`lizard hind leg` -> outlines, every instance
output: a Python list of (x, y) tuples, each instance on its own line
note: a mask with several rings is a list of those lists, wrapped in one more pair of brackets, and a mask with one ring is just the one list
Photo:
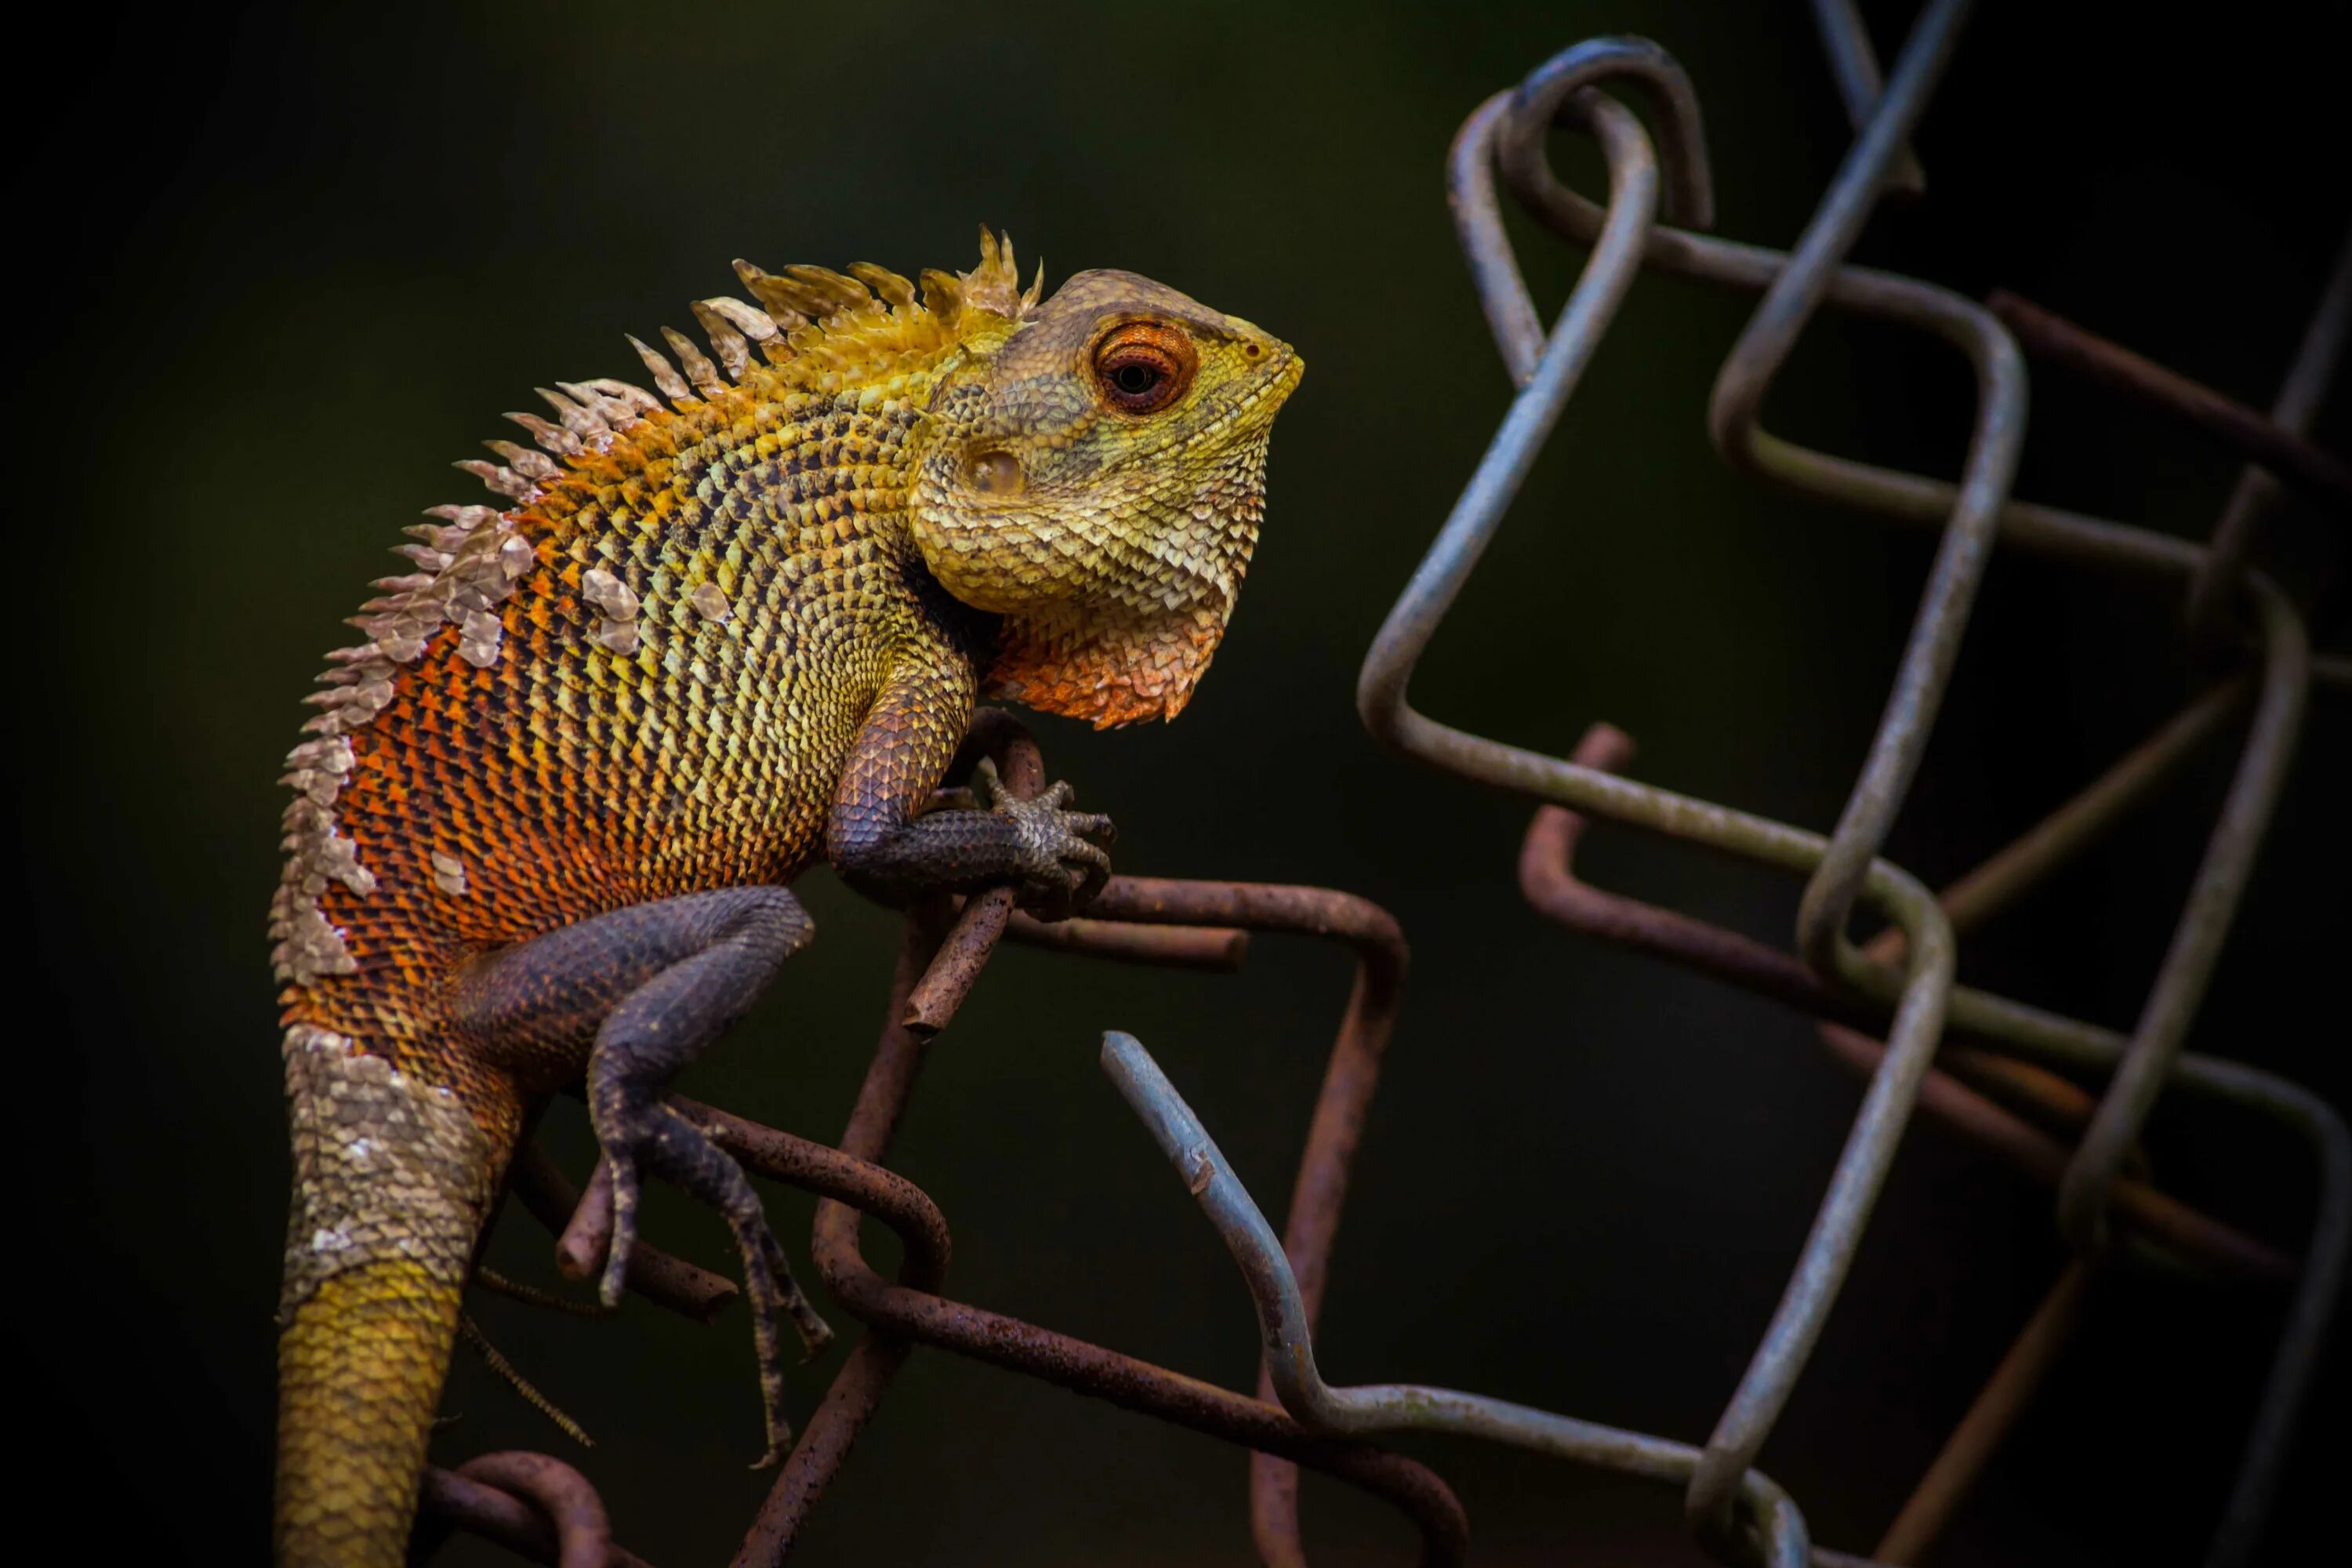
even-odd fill
[(790, 1317), (813, 1354), (832, 1333), (799, 1290), (751, 1183), (734, 1161), (663, 1099), (670, 1080), (754, 1003), (786, 957), (809, 941), (814, 923), (787, 889), (757, 886), (720, 889), (638, 905), (581, 921), (473, 963), (456, 979), (450, 1005), (462, 1027), (490, 1054), (544, 1058), (551, 1047), (574, 1043), (593, 1028), (585, 1077), (591, 1119), (612, 1184), (614, 1226), (601, 1292), (607, 1306), (617, 1303), (634, 1237), (642, 1173), (650, 1173), (721, 1211), (742, 1256), (762, 1394), (768, 1465), (789, 1438), (778, 1338), (779, 1318)]

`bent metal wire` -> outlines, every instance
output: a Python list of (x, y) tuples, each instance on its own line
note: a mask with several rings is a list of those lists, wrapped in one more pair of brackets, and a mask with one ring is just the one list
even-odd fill
[[(2342, 1276), (2352, 1154), (2340, 1119), (2307, 1093), (2263, 1073), (2180, 1051), (2283, 784), (2312, 669), (2301, 619), (2281, 589), (2256, 572), (2238, 579), (2261, 633), (2255, 719), (2238, 771), (2138, 1025), (2129, 1037), (1954, 984), (1951, 921), (1878, 853), (1925, 743), (1991, 538), (2103, 565), (2196, 579), (2210, 552), (2165, 536), (2009, 499), (2026, 395), (2019, 352), (1990, 311), (1932, 286), (1842, 263), (1956, 40), (1968, 0), (1934, 0), (1925, 8), (1858, 140), (1794, 250), (1784, 254), (1659, 226), (1654, 216), (1657, 177), (1637, 121), (1593, 86), (1620, 78), (1647, 91), (1660, 114), (1671, 217), (1703, 226), (1711, 203), (1697, 101), (1680, 68), (1654, 44), (1607, 38), (1568, 50), (1472, 116), (1449, 164), (1454, 209), (1496, 342), (1520, 392), (1467, 488), (1375, 641), (1360, 679), (1360, 708), (1370, 731), (1394, 749), (1472, 780), (1809, 874), (1792, 962), (1769, 968), (1826, 1001), (1891, 1014), (1863, 1107), (1781, 1304), (1692, 1473), (1685, 1505), (1704, 1541), (1737, 1551), (1732, 1505), (1828, 1314), (1945, 1024), (2015, 1054), (2112, 1076), (2059, 1180), (2061, 1228), (2085, 1256), (2105, 1249), (2121, 1166), (2167, 1081), (2260, 1105), (2313, 1142), (2323, 1189), (2314, 1239), (2241, 1473), (2209, 1561), (2233, 1563), (2249, 1554)], [(1803, 493), (1943, 530), (1943, 541), (1876, 739), (1834, 834), (1826, 838), (1451, 729), (1413, 711), (1405, 698), (1412, 670), (1477, 561), (1643, 261), (1765, 296), (1718, 376), (1708, 416), (1716, 444), (1736, 466)], [(1979, 413), (1958, 487), (1806, 450), (1758, 428), (1762, 393), (1821, 303), (1927, 329), (1968, 354), (1979, 376)], [(1497, 166), (1538, 218), (1593, 250), (1549, 338), (1545, 339), (1504, 234), (1493, 180)], [(1559, 184), (1543, 159), (1543, 137), (1556, 120), (1589, 130), (1601, 143), (1612, 185), (1605, 211)], [(2126, 789), (2020, 852), (2000, 872), (2011, 894), (2120, 808)], [(2290, 387), (2304, 412), (2344, 330), (2333, 287)], [(1688, 921), (1655, 948), (1765, 990), (1763, 965), (1720, 963)], [(1876, 903), (1896, 928), (1876, 956), (1852, 948), (1843, 931), (1856, 898)], [(1825, 32), (1851, 25), (1850, 7), (1822, 5)]]
[[(1789, 253), (1707, 237), (1713, 198), (1697, 98), (1674, 59), (1643, 39), (1602, 38), (1568, 49), (1474, 112), (1453, 146), (1448, 190), (1474, 279), (1517, 395), (1486, 454), (1366, 658), (1359, 706), (1373, 734), (1404, 754), (1540, 802), (1518, 868), (1528, 901), (1572, 930), (1638, 948), (1804, 1010), (1870, 1086), (1780, 1304), (1707, 1442), (1696, 1446), (1456, 1391), (1412, 1385), (1331, 1388), (1317, 1371), (1311, 1338), (1351, 1164), (1398, 1004), (1407, 953), (1393, 919), (1360, 898), (1327, 889), (1117, 878), (1081, 920), (1046, 927), (1013, 911), (1009, 889), (912, 911), (880, 1043), (839, 1148), (826, 1148), (690, 1101), (677, 1102), (751, 1170), (821, 1194), (813, 1249), (826, 1288), (869, 1329), (809, 1421), (735, 1561), (744, 1568), (781, 1562), (914, 1344), (949, 1349), (1251, 1447), (1252, 1531), (1273, 1568), (1302, 1568), (1296, 1466), (1321, 1468), (1395, 1503), (1415, 1524), (1429, 1564), (1462, 1561), (1468, 1522), (1443, 1479), (1363, 1438), (1407, 1427), (1473, 1435), (1680, 1487), (1698, 1539), (1727, 1562), (1913, 1563), (1927, 1551), (2076, 1326), (2096, 1278), (2136, 1256), (2294, 1289), (2294, 1298), (2210, 1564), (2241, 1563), (2251, 1552), (2337, 1295), (2352, 1225), (2352, 1138), (2326, 1103), (2269, 1073), (2181, 1049), (2280, 789), (2311, 679), (2352, 685), (2352, 659), (2312, 657), (2294, 605), (2243, 559), (2280, 480), (2250, 467), (2210, 547), (2010, 498), (2026, 405), (2022, 361), (2000, 318), (1949, 290), (1843, 261), (1879, 195), (1923, 185), (1907, 142), (1956, 41), (1969, 0), (1930, 0), (1884, 86), (1850, 0), (1816, 0), (1816, 16), (1859, 137), (1804, 234)], [(1744, 471), (1845, 507), (1942, 530), (1942, 542), (1879, 729), (1837, 827), (1828, 837), (1624, 779), (1633, 742), (1600, 724), (1567, 760), (1449, 729), (1409, 707), (1409, 676), (1495, 531), (1622, 299), (1646, 264), (1764, 296), (1721, 371), (1708, 413), (1716, 444)], [(1238, 967), (1251, 931), (1293, 931), (1346, 942), (1360, 960), (1279, 1242), (1190, 1110), (1131, 1037), (1106, 1036), (1104, 1062), (1242, 1264), (1269, 1349), (1255, 1399), (941, 1295), (950, 1240), (935, 1204), (881, 1164), (927, 1050), (1006, 938), (1086, 957), (1211, 971)], [(1868, 1560), (1811, 1545), (1798, 1504), (1752, 1465), (1804, 1367), (1915, 1107), (2055, 1188), (2072, 1260)], [(1879, 854), (1923, 752), (1989, 552), (1995, 542), (2136, 575), (2185, 595), (2193, 635), (2213, 639), (2233, 594), (2255, 624), (2255, 668), (2218, 683), (2047, 819), (1937, 898)], [(2097, 837), (2249, 705), (2254, 712), (2238, 769), (2162, 967), (2129, 1037), (1955, 984), (1956, 933), (1976, 928)], [(1823, 305), (1904, 323), (1950, 342), (1976, 369), (1979, 406), (1958, 486), (1803, 449), (1759, 428), (1757, 410), (1807, 321)], [(2320, 1196), (2305, 1254), (2294, 1259), (2164, 1193), (2131, 1158), (2148, 1110), (2168, 1085), (2270, 1116), (2312, 1145)], [(1706, 844), (1807, 876), (1791, 952), (1589, 886), (1570, 864), (1589, 816)], [(2273, 460), (2285, 483), (2327, 487), (2329, 463), (2299, 441), (2339, 356), (2352, 285), (2349, 245), (2269, 421), (2044, 317), (2030, 331), (2080, 363)], [(595, 1492), (574, 1468), (542, 1456), (499, 1453), (427, 1477), (421, 1536), (460, 1527), (568, 1568), (639, 1561), (613, 1545)], [(1556, 326), (1545, 334), (1502, 229), (1497, 172), (1525, 206), (1592, 254)], [(608, 1191), (580, 1194), (535, 1150), (516, 1164), (515, 1193), (561, 1240), (565, 1272), (593, 1274), (609, 1236)], [(732, 1297), (728, 1282), (642, 1246), (630, 1287), (703, 1321)], [(1593, 134), (1610, 172), (1605, 207), (1559, 185), (1543, 154), (1555, 122)], [(1019, 725), (992, 711), (978, 721), (965, 758), (991, 753), (1019, 794), (1040, 787), (1043, 763)], [(893, 1228), (905, 1254), (895, 1281), (865, 1262), (857, 1233), (865, 1214)], [(1598, 88), (1627, 83), (1653, 102), (1663, 159), (1636, 117)], [(1857, 903), (1892, 922), (1866, 949), (1843, 934)], [(2095, 1098), (2053, 1068), (2108, 1080)]]

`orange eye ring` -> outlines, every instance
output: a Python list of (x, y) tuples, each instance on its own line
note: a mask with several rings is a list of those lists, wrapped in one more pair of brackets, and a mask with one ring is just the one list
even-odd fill
[(1160, 412), (1178, 401), (1189, 388), (1198, 369), (1198, 353), (1189, 336), (1179, 328), (1154, 321), (1135, 321), (1113, 329), (1096, 347), (1092, 364), (1104, 402), (1123, 414), (1139, 416)]

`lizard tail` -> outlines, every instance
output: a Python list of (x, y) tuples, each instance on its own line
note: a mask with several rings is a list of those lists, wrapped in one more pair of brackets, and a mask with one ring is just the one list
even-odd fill
[(280, 1309), (278, 1445), (275, 1505), (276, 1555), (282, 1568), (395, 1568), (404, 1563), (429, 1436), (454, 1340), (473, 1251), (520, 1129), (520, 1104), (506, 1085), (457, 1092), (425, 1084), (331, 1031), (297, 1025), (286, 1037), (286, 1058), (296, 1178)]

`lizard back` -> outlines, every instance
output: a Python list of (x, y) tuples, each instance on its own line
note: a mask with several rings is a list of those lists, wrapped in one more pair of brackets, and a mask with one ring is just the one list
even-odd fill
[(933, 366), (954, 348), (912, 311), (866, 323), (864, 375), (808, 356), (738, 363), (739, 385), (692, 362), (701, 395), (678, 378), (673, 409), (622, 382), (579, 384), (548, 395), (561, 421), (527, 420), (549, 453), (493, 442), (507, 464), (467, 463), (512, 505), (441, 508), (407, 552), (422, 570), (378, 584), (388, 591), (355, 620), (371, 640), (334, 657), (309, 740), (289, 757), (286, 871), (271, 915), (287, 1025), (326, 1029), (435, 1082), (466, 1067), (433, 1042), (446, 977), (464, 956), (633, 904), (731, 884), (786, 881), (820, 852), (829, 796), (861, 717), (892, 659), (914, 640), (970, 645), (985, 623), (932, 584), (903, 521), (912, 434)]

